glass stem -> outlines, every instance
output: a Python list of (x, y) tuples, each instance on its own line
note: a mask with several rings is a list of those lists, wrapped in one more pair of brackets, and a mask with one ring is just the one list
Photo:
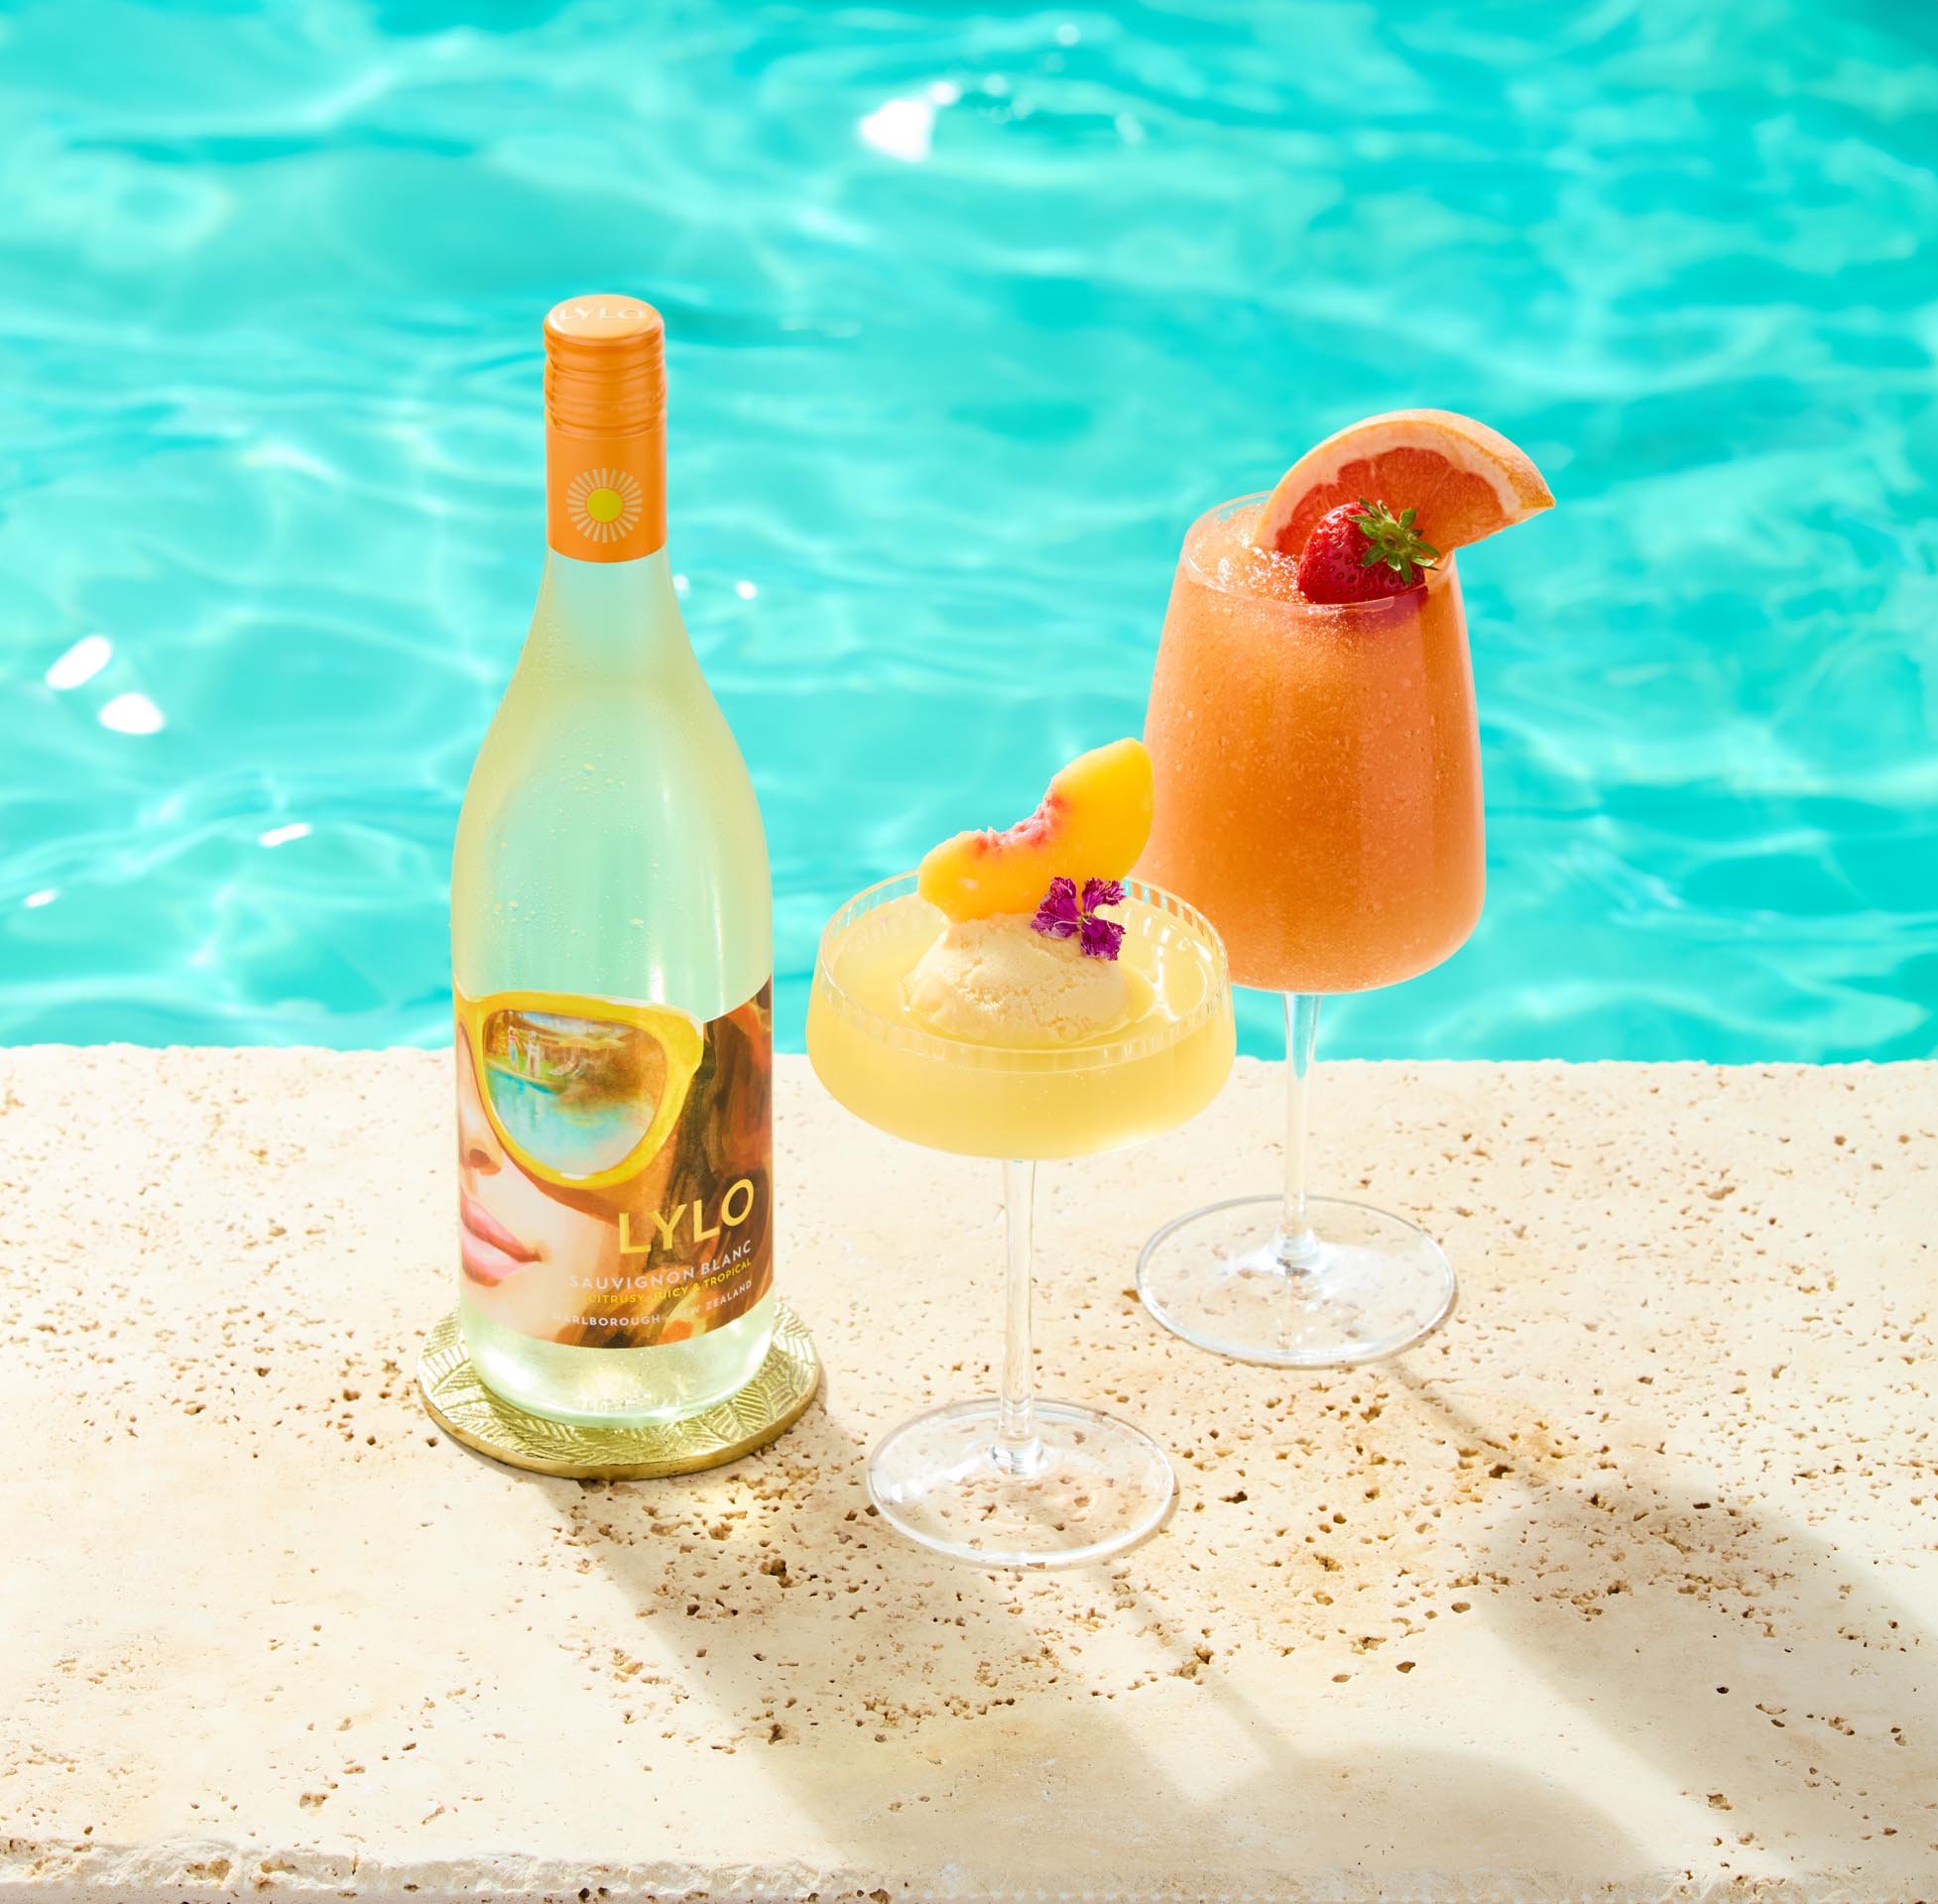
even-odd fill
[(1009, 1475), (1028, 1476), (1041, 1466), (1042, 1449), (1034, 1427), (1031, 1323), (1031, 1288), (1034, 1162), (1010, 1160), (1003, 1163), (1007, 1242), (1006, 1341), (1001, 1389), (998, 1441), (994, 1453), (997, 1466)]
[(1285, 994), (1284, 1001), (1286, 1029), (1287, 1091), (1284, 1156), (1285, 1176), (1283, 1206), (1273, 1249), (1282, 1268), (1289, 1273), (1309, 1268), (1318, 1255), (1318, 1245), (1306, 1215), (1306, 1165), (1309, 1092), (1321, 999), (1316, 995)]

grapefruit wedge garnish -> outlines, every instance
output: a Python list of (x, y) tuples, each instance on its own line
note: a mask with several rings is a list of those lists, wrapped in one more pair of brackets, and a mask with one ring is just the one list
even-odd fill
[(1318, 521), (1336, 506), (1363, 501), (1385, 503), (1393, 512), (1415, 509), (1418, 531), (1427, 542), (1443, 550), (1467, 545), (1552, 506), (1554, 496), (1529, 457), (1500, 433), (1465, 416), (1437, 410), (1406, 410), (1371, 417), (1342, 428), (1305, 453), (1278, 482), (1264, 507), (1253, 538), (1257, 546), (1298, 557)]

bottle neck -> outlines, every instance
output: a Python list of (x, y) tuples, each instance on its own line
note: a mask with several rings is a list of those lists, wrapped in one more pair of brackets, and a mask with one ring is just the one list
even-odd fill
[(560, 420), (548, 408), (546, 431), (547, 545), (553, 552), (587, 565), (630, 565), (663, 549), (666, 541), (665, 475), (665, 435), (662, 426), (621, 430), (572, 426)]
[(542, 647), (579, 665), (622, 671), (692, 657), (665, 547), (630, 561), (584, 561), (553, 549), (548, 548), (533, 628), (534, 637)]
[(571, 666), (628, 672), (690, 654), (666, 553), (664, 338), (659, 313), (631, 298), (597, 296), (567, 300), (547, 315), (545, 394), (548, 554), (534, 630), (542, 649)]

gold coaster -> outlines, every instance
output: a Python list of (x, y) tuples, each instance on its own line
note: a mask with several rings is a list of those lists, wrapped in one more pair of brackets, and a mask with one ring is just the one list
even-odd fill
[(777, 1303), (773, 1342), (762, 1368), (745, 1386), (701, 1413), (673, 1422), (641, 1426), (594, 1426), (557, 1422), (524, 1412), (494, 1395), (479, 1379), (467, 1355), (455, 1309), (433, 1326), (423, 1342), (417, 1376), (421, 1396), (432, 1420), (458, 1442), (507, 1465), (561, 1478), (635, 1480), (688, 1473), (729, 1463), (770, 1443), (804, 1413), (819, 1386), (820, 1363), (803, 1325), (786, 1305)]

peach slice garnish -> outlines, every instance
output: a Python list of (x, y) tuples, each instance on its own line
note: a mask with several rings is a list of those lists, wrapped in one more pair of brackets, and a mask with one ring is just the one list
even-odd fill
[(1120, 880), (1130, 873), (1149, 839), (1154, 805), (1151, 762), (1141, 740), (1126, 738), (1084, 754), (1058, 772), (1034, 814), (1003, 831), (988, 829), (963, 832), (929, 850), (918, 870), (918, 893), (957, 922), (1009, 913), (1033, 914), (1054, 878)]

